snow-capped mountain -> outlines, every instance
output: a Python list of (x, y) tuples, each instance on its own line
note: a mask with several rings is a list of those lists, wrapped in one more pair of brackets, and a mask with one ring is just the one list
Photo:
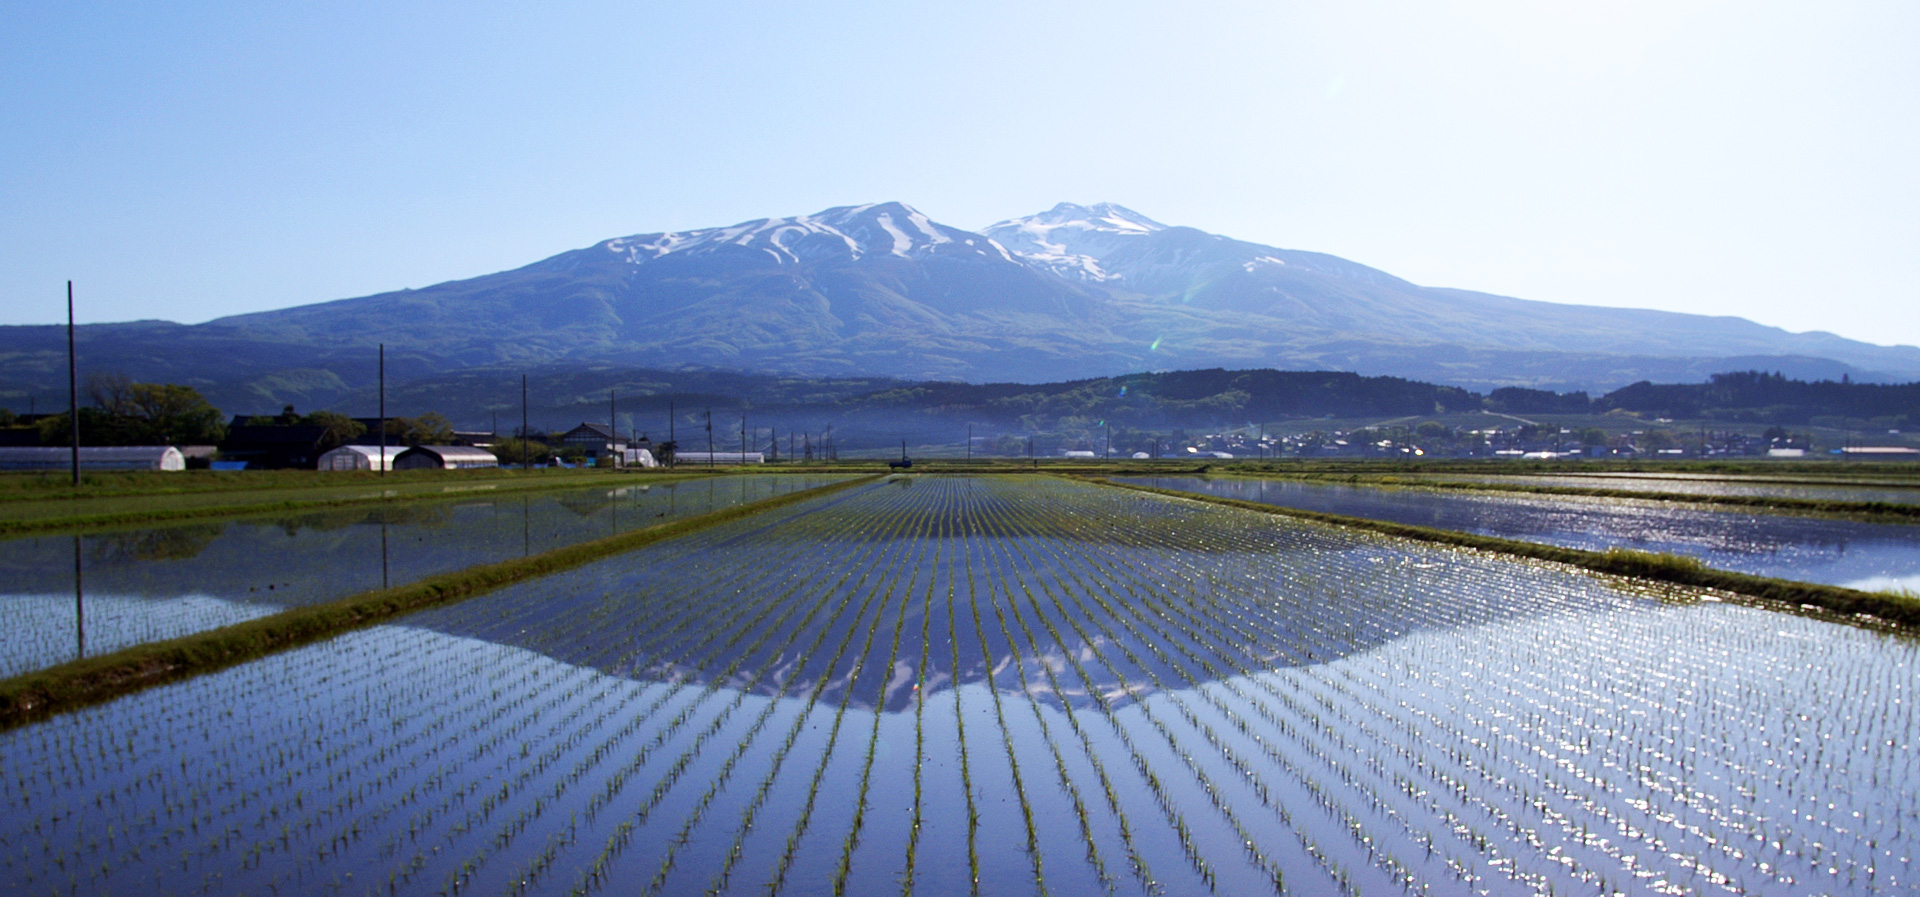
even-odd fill
[(984, 228), (982, 233), (994, 239), (1027, 262), (1062, 277), (1098, 283), (1122, 279), (1122, 275), (1105, 270), (1100, 260), (1128, 245), (1130, 241), (1167, 229), (1165, 225), (1116, 204), (1100, 202), (1090, 207), (1061, 202), (1048, 211), (1022, 218), (1009, 219)]
[(1062, 276), (1092, 282), (1119, 285), (1136, 292), (1172, 292), (1186, 289), (1197, 282), (1216, 280), (1236, 269), (1247, 274), (1286, 268), (1382, 284), (1412, 286), (1384, 272), (1328, 255), (1252, 244), (1190, 228), (1168, 226), (1117, 204), (1101, 202), (1087, 207), (1065, 202), (1037, 215), (1001, 221), (981, 231), (999, 241), (1022, 260)]
[[(1871, 346), (1822, 333), (1794, 334), (1735, 318), (1555, 304), (1422, 286), (1332, 255), (1260, 245), (1158, 221), (1115, 204), (1062, 205), (974, 232), (940, 223), (908, 205), (889, 201), (710, 228), (615, 238), (511, 270), (417, 289), (232, 317), (192, 326), (153, 321), (82, 326), (80, 353), (137, 379), (196, 384), (220, 403), (272, 409), (289, 402), (309, 407), (366, 384), (376, 344), (387, 346), (390, 373), (526, 366), (607, 365), (1026, 383), (1209, 367), (1353, 371), (1483, 389), (1506, 385), (1605, 391), (1642, 379), (1695, 383), (1716, 372), (1763, 367), (1803, 377), (1920, 378), (1920, 348)], [(0, 327), (0, 398), (64, 389), (64, 334), (56, 327)]]
[(606, 240), (598, 246), (637, 265), (674, 255), (685, 257), (746, 252), (764, 254), (778, 264), (834, 260), (855, 261), (867, 255), (890, 255), (911, 260), (937, 255), (993, 257), (1014, 261), (1006, 249), (989, 237), (938, 224), (914, 208), (898, 202), (829, 208), (813, 215), (760, 219), (726, 227), (640, 235)]

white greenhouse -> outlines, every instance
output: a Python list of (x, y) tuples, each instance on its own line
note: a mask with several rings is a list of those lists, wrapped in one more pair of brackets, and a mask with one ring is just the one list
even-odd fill
[(498, 467), (497, 457), (486, 450), (473, 447), (455, 446), (422, 445), (409, 448), (392, 459), (393, 469), (462, 469)]
[[(79, 461), (82, 470), (95, 471), (150, 470), (161, 471), (179, 471), (185, 469), (185, 456), (178, 448), (171, 446), (82, 446)], [(54, 471), (71, 469), (73, 450), (69, 447), (0, 447), (0, 471)]]
[(392, 469), (393, 461), (406, 449), (402, 446), (344, 445), (322, 454), (318, 460), (317, 469), (324, 471), (372, 470)]

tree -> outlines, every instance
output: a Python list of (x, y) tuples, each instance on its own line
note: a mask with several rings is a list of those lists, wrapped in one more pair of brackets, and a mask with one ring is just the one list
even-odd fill
[[(221, 413), (191, 387), (177, 384), (136, 383), (121, 374), (96, 374), (88, 377), (87, 390), (94, 404), (80, 409), (83, 443), (97, 445), (215, 444), (225, 436), (226, 429)], [(40, 424), (42, 443), (50, 445), (68, 444), (71, 431), (68, 415), (62, 414), (44, 419)]]
[(454, 437), (452, 425), (445, 417), (436, 412), (429, 412), (414, 418), (390, 418), (385, 422), (389, 442), (411, 446), (426, 445), (445, 445), (451, 443)]
[(310, 413), (299, 419), (301, 424), (324, 427), (325, 431), (320, 446), (322, 452), (348, 443), (366, 432), (366, 427), (345, 414), (329, 411), (320, 411)]
[(507, 437), (498, 441), (491, 450), (502, 464), (519, 464), (524, 456), (529, 464), (542, 465), (548, 462), (552, 456), (552, 451), (549, 446), (537, 440), (524, 439), (519, 437)]

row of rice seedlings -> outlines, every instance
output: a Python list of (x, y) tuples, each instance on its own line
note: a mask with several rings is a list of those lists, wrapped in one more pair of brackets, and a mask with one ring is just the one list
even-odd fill
[[(1053, 760), (1058, 782), (1072, 804), (1082, 839), (1086, 846), (1086, 858), (1104, 891), (1114, 893), (1117, 883), (1102, 857), (1092, 829), (1089, 809), (1069, 770), (1056, 738), (1037, 699), (1029, 698), (1026, 702), (1042, 734), (1042, 739)], [(995, 600), (994, 609), (1000, 630), (1008, 643), (1021, 693), (1031, 696), (1036, 693), (1026, 674), (1026, 663), (1020, 654), (1020, 643), (1006, 621), (1010, 611), (1030, 647), (1037, 644), (1034, 634), (1021, 613), (1012, 591), (1013, 582), (1002, 583), (1006, 599), (1005, 606)], [(1131, 829), (1115, 800), (1111, 809), (1119, 822), (1122, 841), (1139, 883), (1148, 893), (1158, 889), (1133, 843)], [(999, 555), (1010, 569), (1015, 563), (1011, 552), (1000, 538), (982, 538), (984, 548)], [(1043, 661), (1035, 647), (1037, 664), (1047, 673), (1055, 694), (1059, 695), (1057, 679), (1052, 676), (1052, 667)], [(1112, 790), (1103, 768), (1091, 752), (1096, 773), (1105, 789)], [(1070, 701), (1061, 698), (1060, 704), (1072, 726), (1077, 730)], [(1030, 585), (1022, 578), (1017, 581), (1024, 593), (1031, 597)], [(1091, 748), (1082, 733), (1082, 742)]]
[[(1211, 864), (1200, 852), (1194, 835), (1178, 802), (1172, 798), (1148, 760), (1124, 725), (1118, 720), (1112, 703), (1075, 655), (1068, 651), (1068, 663), (1076, 672), (1115, 736), (1130, 755), (1134, 768), (1153, 795), (1168, 824), (1174, 830), (1183, 853), (1203, 884), (1211, 890), (1216, 886), (1216, 873)], [(1088, 634), (1081, 624), (1081, 617), (1067, 611), (1045, 577), (1035, 577), (1043, 592), (1058, 612), (1060, 619), (1073, 629), (1092, 657), (1110, 672), (1120, 684), (1123, 693), (1133, 693), (1134, 689), (1121, 668), (1106, 657), (1101, 641)], [(1215, 808), (1237, 834), (1245, 831), (1230, 808), (1216, 801)], [(1211, 796), (1219, 794), (1203, 772), (1187, 760), (1189, 773), (1196, 775), (1203, 790)], [(1069, 645), (1036, 603), (1033, 608), (1060, 645)], [(1175, 743), (1171, 747), (1176, 755), (1182, 755), (1182, 748)], [(995, 534), (1006, 539), (1015, 534), (1001, 531)], [(1238, 842), (1251, 845), (1251, 839), (1241, 835)], [(1029, 566), (1038, 567), (1037, 563), (1029, 558)]]
[[(1621, 787), (1629, 791), (1644, 790), (1655, 804), (1648, 807), (1646, 801), (1636, 802), (1641, 806), (1661, 815), (1660, 821), (1649, 825), (1664, 829), (1669, 818), (1690, 830), (1695, 826), (1685, 820), (1687, 816), (1710, 811), (1712, 807), (1703, 805), (1696, 798), (1691, 800), (1686, 783), (1710, 772), (1699, 767), (1722, 762), (1712, 751), (1699, 751), (1691, 747), (1683, 754), (1663, 751), (1659, 745), (1672, 737), (1656, 732), (1654, 738), (1630, 738), (1629, 745), (1637, 748), (1622, 758), (1638, 773)], [(1838, 765), (1829, 762), (1809, 762), (1802, 759), (1788, 763), (1767, 762), (1768, 767), (1788, 771), (1788, 775), (1798, 777), (1803, 770), (1826, 779)], [(1747, 780), (1742, 792), (1763, 799), (1764, 790), (1752, 787), (1757, 782), (1734, 764), (1726, 764), (1728, 776), (1735, 781)], [(1770, 846), (1791, 851), (1791, 846), (1780, 841), (1791, 841), (1792, 827), (1786, 827), (1772, 845), (1761, 843), (1750, 845), (1764, 850)], [(1635, 718), (1641, 715), (1627, 706), (1616, 726), (1631, 731), (1639, 726)], [(1852, 733), (1842, 729), (1805, 742), (1809, 745), (1823, 745), (1836, 736), (1846, 737)], [(1810, 815), (1804, 820), (1824, 829), (1831, 824), (1827, 817)], [(1750, 725), (1746, 719), (1732, 719), (1725, 723), (1735, 731), (1743, 731)], [(1840, 792), (1847, 792), (1846, 782), (1842, 780), (1813, 786), (1822, 790), (1837, 785)], [(1823, 715), (1813, 723), (1824, 728), (1830, 725), (1831, 716)], [(1700, 716), (1701, 707), (1696, 706), (1689, 715), (1690, 719)], [(1658, 809), (1663, 793), (1668, 804), (1668, 810)], [(1676, 766), (1673, 773), (1662, 772), (1661, 767)], [(1755, 700), (1756, 706), (1766, 706), (1766, 700)], [(1772, 865), (1777, 871), (1783, 864), (1775, 861)], [(1754, 807), (1761, 814), (1767, 813), (1762, 807)], [(1789, 806), (1789, 818), (1797, 811)], [(1706, 715), (1710, 721), (1714, 714), (1709, 710)], [(1618, 646), (1607, 646), (1607, 650), (1618, 650)], [(1714, 814), (1708, 812), (1708, 821), (1713, 820)], [(1843, 699), (1839, 706), (1845, 707), (1847, 702)], [(1752, 712), (1737, 714), (1743, 718)], [(1751, 830), (1742, 823), (1739, 828)], [(1665, 784), (1671, 778), (1673, 786)], [(1776, 748), (1783, 744), (1775, 741)], [(1751, 839), (1764, 842), (1763, 838)]]
[[(1406, 878), (1405, 870), (1391, 870), (1396, 878), (1404, 882)], [(1178, 612), (1181, 604), (1191, 604), (1190, 598), (1188, 602), (1177, 602), (1168, 609), (1172, 612)], [(1231, 708), (1222, 707), (1222, 712), (1231, 715)], [(1218, 671), (1210, 670), (1209, 675), (1216, 675)], [(1152, 617), (1141, 617), (1151, 623)], [(1199, 658), (1203, 666), (1206, 666), (1204, 658)], [(1391, 858), (1388, 858), (1388, 865), (1392, 867)], [(1175, 645), (1183, 644), (1176, 640)]]
[[(872, 619), (867, 625), (863, 643), (856, 656), (839, 703), (834, 712), (824, 749), (807, 787), (806, 798), (764, 889), (767, 897), (779, 894), (797, 857), (799, 844), (807, 832), (817, 803), (822, 782), (830, 767), (849, 702), (866, 666), (880, 624), (894, 600), (892, 580), (899, 561), (897, 556), (891, 563), (883, 565), (884, 575), (876, 578), (866, 600), (870, 602), (877, 596), (885, 595)], [(899, 537), (895, 550), (897, 555), (903, 555), (913, 550), (919, 540), (910, 538), (927, 515), (924, 508), (896, 532)], [(843, 844), (842, 857), (850, 856), (857, 833), (857, 829), (849, 832)], [(866, 769), (870, 771), (873, 742), (869, 739)], [(903, 607), (895, 613), (904, 613), (905, 592), (899, 595)], [(844, 884), (844, 877), (836, 871), (836, 884)], [(865, 803), (864, 780), (858, 801)], [(860, 819), (860, 812), (856, 808), (856, 820)], [(876, 708), (876, 722), (880, 710)]]
[[(609, 840), (608, 847), (580, 874), (573, 888), (574, 893), (583, 893), (610, 880), (613, 861), (626, 845), (627, 839)], [(762, 633), (761, 642), (782, 630), (787, 618), (800, 603), (791, 600), (794, 593), (810, 585), (809, 576), (788, 572), (789, 590), (777, 597), (771, 604), (787, 608), (769, 625), (757, 627)], [(772, 700), (749, 728), (749, 733), (723, 763), (724, 781), (766, 720), (779, 706)], [(787, 557), (806, 556), (801, 546), (790, 546), (786, 557), (769, 558), (777, 563), (754, 565), (733, 565), (734, 569), (755, 571), (759, 575), (787, 569)], [(744, 651), (732, 653), (736, 660), (720, 675), (711, 677), (705, 693), (712, 694), (725, 683), (739, 663), (760, 647), (758, 643)], [(683, 771), (699, 753), (704, 740), (695, 739), (673, 768)], [(673, 852), (686, 841), (684, 837), (672, 841), (655, 878), (662, 878), (671, 871)], [(678, 776), (671, 773), (673, 780), (663, 778), (656, 786), (647, 805), (651, 807), (664, 797)], [(769, 673), (778, 653), (768, 653), (755, 677), (756, 684)], [(820, 593), (820, 598), (803, 619), (808, 622), (835, 591), (830, 589)], [(728, 620), (728, 625), (708, 627), (708, 632), (729, 631), (740, 633), (748, 630)], [(718, 787), (710, 787), (698, 804), (697, 813), (704, 813), (704, 807), (717, 795)], [(804, 622), (787, 630), (786, 643), (790, 644), (806, 630)], [(829, 620), (836, 618), (847, 604), (844, 596), (828, 615)], [(740, 689), (728, 712), (739, 704), (752, 689)], [(735, 607), (759, 609), (762, 602), (738, 602)], [(832, 560), (823, 557), (813, 559), (826, 569)], [(830, 630), (822, 626), (813, 646)], [(751, 591), (755, 594), (766, 594), (762, 591), (735, 588), (729, 592)], [(719, 729), (717, 724), (705, 731), (709, 737)], [(810, 656), (814, 647), (810, 646), (804, 656)], [(692, 826), (691, 819), (682, 829)]]
[[(684, 821), (677, 835), (671, 839), (659, 870), (646, 888), (646, 893), (657, 893), (662, 890), (672, 869), (677, 848), (691, 841), (691, 834), (731, 776), (735, 765), (746, 755), (760, 732), (782, 706), (779, 700), (770, 700), (738, 742), (734, 751), (726, 758), (714, 780)], [(842, 578), (825, 589), (818, 589), (818, 598), (788, 635), (784, 645), (795, 643), (821, 609), (826, 607), (831, 596), (842, 591), (854, 568), (825, 553), (816, 555), (827, 572), (838, 566)], [(779, 654), (770, 652), (749, 682), (738, 690), (741, 701), (763, 681)], [(800, 654), (795, 666), (802, 669), (825, 639), (830, 629), (821, 626), (811, 644)], [(815, 579), (812, 571), (790, 573), (795, 590), (813, 586)], [(843, 592), (842, 607), (851, 596), (851, 591)], [(791, 602), (790, 594), (781, 603)]]
[(737, 630), (734, 631), (737, 632)]
[[(1257, 775), (1246, 762), (1231, 751), (1193, 712), (1175, 692), (1169, 691), (1153, 667), (1135, 654), (1126, 640), (1116, 636), (1109, 627), (1111, 621), (1132, 628), (1132, 621), (1109, 605), (1102, 603), (1097, 614), (1080, 602), (1079, 595), (1090, 591), (1073, 568), (1074, 559), (1059, 555), (1060, 571), (1079, 585), (1079, 589), (1063, 590), (1079, 607), (1081, 617), (1091, 622), (1132, 665), (1143, 673), (1166, 701), (1224, 755), (1231, 766), (1242, 775), (1256, 779)], [(1162, 719), (1149, 702), (1142, 700), (1136, 707), (1174, 753), (1185, 760), (1190, 772), (1238, 837), (1250, 860), (1261, 872), (1275, 892), (1285, 891), (1283, 874), (1226, 800), (1221, 788), (1186, 749), (1170, 723)], [(1158, 641), (1142, 638), (1136, 630), (1134, 642), (1146, 644), (1163, 665), (1182, 674), (1190, 686), (1196, 684), (1181, 666), (1165, 654)], [(1109, 668), (1121, 682), (1123, 690), (1134, 691), (1121, 668), (1109, 664)], [(1039, 544), (1057, 552), (1058, 541), (1045, 539)], [(1008, 526), (1023, 527), (1022, 520), (1008, 520)], [(1265, 789), (1256, 787), (1255, 796), (1260, 797)], [(1038, 521), (1042, 527), (1049, 520)]]
[[(711, 693), (711, 689), (694, 693), (672, 717), (655, 730), (655, 735), (628, 764), (615, 773), (615, 779), (590, 797), (585, 809), (590, 823), (601, 807), (618, 792), (622, 783), (668, 743), (681, 728), (700, 711)], [(690, 658), (703, 655), (708, 658), (729, 656), (742, 629), (730, 627), (708, 627), (701, 632), (701, 637), (682, 644), (682, 658)], [(512, 832), (479, 846), (449, 882), (449, 888), (456, 890), (478, 872), (487, 858), (498, 853), (510, 842)], [(663, 699), (675, 698), (686, 688), (692, 677), (688, 672), (675, 678)], [(727, 594), (732, 581), (723, 580), (706, 593), (717, 597)], [(746, 611), (741, 603), (728, 605), (723, 602), (720, 606), (737, 615)], [(704, 732), (710, 732), (725, 722), (723, 716), (710, 722)], [(732, 632), (736, 638), (716, 641), (716, 635), (723, 632)], [(535, 800), (536, 815), (546, 802), (546, 797)], [(563, 780), (553, 797), (557, 798), (564, 792), (567, 782)], [(522, 773), (513, 784), (525, 783), (530, 770)], [(536, 856), (533, 861), (543, 866), (551, 860)], [(670, 636), (680, 628), (674, 627), (656, 636)], [(689, 607), (701, 608), (706, 602), (689, 601)], [(603, 742), (601, 754), (615, 742)], [(688, 667), (695, 668), (706, 661), (693, 661)], [(682, 597), (700, 597), (697, 590), (694, 595)], [(747, 581), (743, 573), (739, 581)]]
[[(1365, 753), (1361, 753), (1361, 757), (1365, 757)], [(1346, 772), (1342, 772), (1342, 776), (1345, 776), (1343, 775), (1347, 773)], [(1404, 878), (1404, 876), (1401, 877)]]
[[(731, 631), (736, 635), (719, 646), (708, 656), (733, 658), (718, 674), (710, 676), (695, 701), (696, 706), (705, 702), (728, 682), (744, 661), (761, 649), (802, 606), (802, 602), (792, 600), (805, 582), (802, 577), (790, 577), (787, 592), (774, 594), (768, 605), (779, 610), (771, 624), (749, 628), (715, 627), (720, 631)], [(727, 721), (771, 668), (775, 655), (770, 652), (756, 669), (747, 687), (734, 690), (734, 696), (708, 723), (668, 768), (644, 803), (627, 814), (630, 821), (644, 822), (707, 744), (724, 726)], [(527, 871), (509, 881), (508, 891), (518, 893), (534, 884), (540, 872), (550, 865), (563, 845), (550, 842), (547, 850), (532, 860)], [(768, 707), (750, 728), (718, 777), (712, 782), (702, 799), (703, 806), (725, 782), (726, 774), (772, 711), (775, 702), (769, 702)], [(826, 603), (824, 593), (807, 611), (800, 623), (800, 628)], [(756, 639), (743, 648), (737, 646), (737, 638), (751, 631), (757, 633)], [(670, 853), (663, 861), (656, 883), (672, 866), (672, 857)], [(790, 630), (783, 646), (798, 638), (801, 628)]]
[[(211, 754), (206, 751), (188, 751), (176, 744), (183, 779), (190, 782), (206, 780), (210, 773), (196, 772), (189, 769), (189, 759), (196, 766), (214, 764), (211, 775), (217, 775), (230, 783), (226, 787), (231, 787), (231, 768), (227, 756), (233, 746), (212, 740), (213, 725), (209, 724), (201, 734), (206, 747), (214, 749)], [(215, 818), (211, 810), (199, 810), (189, 807), (177, 807), (175, 815), (189, 815), (193, 818), (190, 824), (197, 827), (203, 820), (211, 824)], [(311, 829), (315, 821), (312, 806), (303, 811), (308, 817), (302, 829)], [(329, 695), (318, 695), (322, 699), (312, 705), (324, 715)], [(329, 768), (335, 767), (337, 759), (344, 761), (337, 751), (330, 751), (327, 760)], [(213, 792), (198, 785), (189, 788), (195, 794)], [(290, 803), (304, 805), (309, 803), (296, 794)], [(254, 756), (242, 748), (233, 754), (241, 756)], [(246, 701), (247, 695), (228, 695)], [(323, 715), (321, 719), (326, 720), (334, 717)], [(172, 734), (182, 734), (175, 727)], [(313, 765), (318, 768), (317, 762)]]
[[(913, 535), (914, 563), (904, 587), (899, 588), (901, 603), (894, 615), (895, 621), (883, 675), (890, 676), (900, 655), (900, 645), (913, 595), (920, 592), (919, 583), (924, 571), (930, 591), (940, 569), (939, 542), (935, 537), (947, 509), (944, 502), (936, 501), (909, 532)], [(859, 846), (866, 822), (872, 774), (885, 708), (887, 681), (883, 681), (873, 714), (873, 719), (859, 778), (854, 815), (832, 878), (831, 891), (837, 897), (846, 893), (856, 850)], [(916, 765), (916, 788), (919, 773)], [(931, 552), (931, 564), (926, 560)]]
[[(841, 636), (833, 653), (794, 713), (794, 721), (771, 756), (768, 769), (742, 813), (720, 868), (714, 873), (706, 890), (716, 894), (729, 890), (732, 873), (738, 862), (746, 857), (745, 843), (748, 836), (755, 828), (761, 811), (769, 799), (787, 759), (805, 728), (821, 696), (832, 682), (832, 673), (853, 643), (854, 626), (840, 628), (820, 627), (815, 646), (819, 646), (831, 631), (839, 631)], [(869, 525), (874, 537), (867, 543), (868, 565), (875, 562), (871, 555), (875, 546), (894, 530), (902, 511), (895, 508), (879, 515), (880, 519)], [(841, 595), (840, 606), (844, 608), (859, 589), (859, 582), (847, 585), (843, 579), (833, 590)], [(870, 589), (851, 619), (856, 620), (863, 618), (874, 594)], [(861, 564), (848, 562), (845, 566), (847, 576), (862, 568)], [(828, 620), (839, 619), (837, 610)]]
[[(964, 565), (969, 607), (976, 636), (975, 641), (980, 647), (983, 664), (989, 678), (988, 689), (1019, 806), (1025, 831), (1026, 848), (1032, 868), (1033, 879), (1039, 893), (1046, 894), (1046, 888), (1043, 861), (1032, 811), (1007, 722), (1000, 690), (991, 680), (997, 665), (988, 644), (979, 608), (980, 600), (973, 569), (973, 551), (970, 547), (962, 553)], [(970, 514), (966, 519), (970, 530), (972, 522)], [(967, 532), (968, 542), (972, 541), (973, 532)]]
[[(927, 671), (932, 661), (931, 644), (932, 604), (939, 577), (929, 576), (921, 601), (921, 624), (919, 638), (919, 659), (916, 665), (913, 695), (914, 731), (914, 751), (911, 817), (905, 850), (904, 867), (900, 877), (902, 895), (911, 895), (917, 882), (918, 851), (924, 818), (924, 769), (927, 759), (925, 740), (925, 701), (929, 686)], [(944, 547), (949, 553), (945, 563), (950, 564), (950, 552), (943, 523), (940, 532), (941, 538), (934, 546), (936, 567), (943, 565), (939, 551)]]
[[(1152, 644), (1170, 644), (1190, 663), (1200, 666), (1212, 684), (1194, 690), (1261, 753), (1266, 762), (1291, 774), (1351, 837), (1366, 861), (1387, 871), (1390, 880), (1406, 889), (1418, 881), (1414, 872), (1388, 850), (1377, 847), (1365, 824), (1321, 785), (1317, 778), (1299, 767), (1264, 735), (1270, 732), (1291, 733), (1291, 727), (1263, 712), (1265, 726), (1258, 732), (1236, 709), (1265, 709), (1206, 656), (1195, 652), (1195, 646), (1246, 644), (1246, 632), (1218, 632), (1219, 619), (1196, 611), (1192, 600), (1175, 600), (1152, 588), (1152, 584), (1131, 582), (1121, 566), (1113, 564), (1117, 554), (1099, 558), (1110, 566), (1096, 566), (1098, 586), (1131, 610), (1159, 607), (1158, 613), (1137, 613), (1137, 619), (1156, 632)], [(1225, 744), (1220, 735), (1202, 723), (1199, 728), (1207, 740), (1216, 746), (1264, 802), (1277, 812), (1282, 822), (1303, 837), (1303, 848), (1324, 866), (1332, 861), (1271, 798), (1271, 788), (1247, 760)], [(1422, 836), (1369, 791), (1363, 794), (1371, 809), (1387, 820), (1399, 822), (1406, 834), (1417, 842)], [(1244, 663), (1236, 662), (1230, 651), (1212, 652), (1235, 673), (1244, 676), (1253, 672)], [(1347, 774), (1331, 753), (1313, 751), (1314, 755), (1327, 758), (1339, 776)], [(1186, 627), (1177, 635), (1156, 622), (1162, 619)], [(1227, 704), (1214, 692), (1221, 689), (1238, 699), (1239, 704)], [(1327, 872), (1337, 878), (1350, 877), (1329, 864)], [(1149, 597), (1142, 600), (1133, 588), (1141, 584)], [(1117, 584), (1130, 595), (1123, 599), (1112, 590)], [(1167, 599), (1156, 602), (1152, 595)]]

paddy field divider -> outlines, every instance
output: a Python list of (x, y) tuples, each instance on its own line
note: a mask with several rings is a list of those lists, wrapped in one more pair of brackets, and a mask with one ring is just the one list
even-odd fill
[(1710, 589), (1796, 606), (1808, 606), (1843, 615), (1866, 615), (1909, 628), (1920, 627), (1920, 598), (1758, 576), (1709, 567), (1690, 557), (1622, 549), (1591, 551), (1512, 539), (1292, 508), (1100, 478), (1089, 478), (1085, 481), (1118, 488), (1371, 531), (1387, 535), (1503, 553), (1579, 567), (1596, 572)]
[(561, 571), (731, 521), (871, 483), (884, 475), (874, 474), (731, 507), (515, 559), (436, 575), (403, 586), (371, 591), (173, 639), (134, 646), (17, 676), (0, 682), (0, 731), (149, 688), (237, 665), (273, 653), (323, 640), (345, 632), (381, 623), (410, 612), (462, 600), (496, 588)]

